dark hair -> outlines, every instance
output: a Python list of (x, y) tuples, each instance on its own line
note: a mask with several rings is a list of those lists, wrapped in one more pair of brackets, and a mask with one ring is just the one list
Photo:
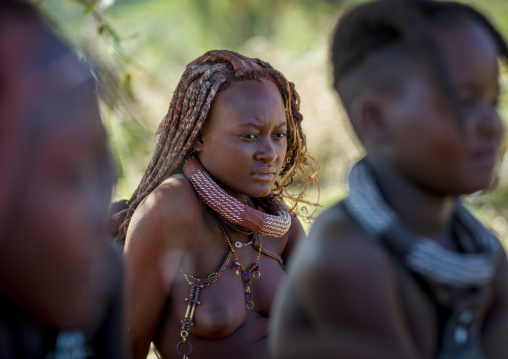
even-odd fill
[(237, 81), (264, 79), (271, 81), (278, 87), (284, 102), (288, 127), (287, 139), (288, 146), (282, 169), (280, 182), (276, 182), (271, 196), (267, 197), (269, 201), (285, 197), (293, 200), (295, 208), (308, 186), (304, 186), (298, 194), (286, 192), (286, 187), (292, 182), (295, 175), (308, 185), (315, 180), (315, 176), (305, 165), (309, 156), (306, 147), (306, 141), (302, 131), (301, 123), (303, 118), (300, 112), (300, 99), (294, 85), (268, 63), (256, 58), (250, 58), (228, 50), (212, 50), (188, 64), (177, 86), (171, 101), (168, 112), (160, 124), (156, 134), (156, 149), (141, 181), (129, 201), (121, 201), (114, 204), (109, 212), (114, 214), (110, 230), (118, 242), (124, 242), (131, 217), (141, 201), (167, 178), (173, 174), (181, 172), (184, 161), (191, 152), (194, 143), (207, 118), (214, 99), (219, 91), (223, 91)]
[[(423, 70), (428, 72), (429, 77), (444, 94), (454, 108), (455, 94), (452, 89), (450, 81), (430, 30), (433, 25), (444, 25), (462, 20), (470, 20), (485, 28), (492, 37), (499, 50), (500, 58), (506, 63), (508, 59), (508, 46), (501, 35), (486, 17), (471, 7), (457, 2), (422, 0), (384, 0), (361, 4), (346, 14), (339, 20), (334, 33), (331, 49), (331, 53), (333, 68), (334, 86), (347, 110), (355, 90), (348, 78), (367, 61), (369, 57), (394, 47), (402, 49), (422, 66)], [(376, 69), (371, 72), (380, 71), (380, 65)], [(365, 68), (356, 72), (366, 72)], [(356, 82), (362, 82), (362, 79), (356, 79)]]
[(29, 17), (38, 18), (38, 13), (31, 4), (26, 1), (22, 0), (0, 0), (0, 19), (9, 17), (14, 16), (24, 17), (28, 16)]

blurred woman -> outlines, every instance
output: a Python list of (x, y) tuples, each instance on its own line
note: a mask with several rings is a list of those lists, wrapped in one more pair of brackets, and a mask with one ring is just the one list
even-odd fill
[(122, 311), (122, 275), (121, 258), (106, 240), (104, 219), (111, 196), (113, 173), (107, 145), (106, 133), (100, 118), (94, 83), (89, 71), (80, 64), (67, 47), (48, 30), (32, 7), (21, 1), (1, 1), (0, 7), (0, 162), (2, 169), (0, 173), (0, 358), (125, 358)]
[(508, 61), (508, 45), (487, 18), (469, 6), (457, 2), (384, 0), (364, 3), (355, 7), (339, 20), (332, 42), (333, 82), (355, 131), (366, 150), (366, 156), (353, 166), (348, 179), (349, 195), (317, 218), (306, 241), (296, 252), (287, 283), (277, 301), (272, 348), (276, 358), (330, 358), (501, 359), (508, 357), (508, 266), (506, 255), (498, 239), (477, 220), (462, 203), (461, 196), (483, 190), (492, 184), (505, 131), (498, 110), (500, 91), (500, 60)]

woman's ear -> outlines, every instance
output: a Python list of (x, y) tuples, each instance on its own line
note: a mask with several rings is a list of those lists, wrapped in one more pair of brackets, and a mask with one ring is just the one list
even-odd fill
[(197, 153), (202, 152), (204, 144), (203, 141), (201, 132), (199, 132), (195, 140), (194, 139), (193, 148)]
[(385, 115), (385, 108), (386, 104), (379, 96), (375, 96), (372, 94), (363, 94), (353, 100), (350, 106), (350, 114), (352, 123), (354, 128), (362, 142), (367, 142), (374, 145), (380, 145), (390, 138), (390, 129), (389, 122)]

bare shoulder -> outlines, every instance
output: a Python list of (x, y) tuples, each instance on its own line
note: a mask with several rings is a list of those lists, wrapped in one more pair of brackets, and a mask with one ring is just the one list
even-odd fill
[(167, 179), (157, 188), (148, 195), (135, 211), (128, 228), (124, 250), (126, 262), (127, 292), (127, 327), (134, 357), (145, 357), (163, 314), (167, 299), (173, 284), (174, 279), (181, 261), (191, 248), (192, 239), (196, 237), (197, 231), (202, 230), (202, 211), (201, 204), (190, 183), (184, 176), (174, 175)]
[(344, 209), (342, 203), (339, 202), (319, 215), (312, 226), (307, 239), (303, 241), (297, 254), (298, 256), (297, 262), (320, 267), (326, 270), (348, 266), (365, 268), (366, 263), (372, 263), (376, 265), (383, 265), (387, 259), (385, 252), (380, 247), (377, 243), (373, 242), (366, 232), (348, 215)]
[(376, 243), (367, 234), (345, 211), (340, 202), (324, 212), (317, 218), (310, 231), (308, 238), (302, 241), (295, 254), (290, 271), (290, 278), (298, 278), (299, 284), (295, 287), (308, 303), (323, 304), (320, 300), (329, 300), (342, 301), (345, 307), (355, 304), (358, 299), (368, 301), (370, 296), (386, 295), (386, 291), (393, 287), (394, 281), (393, 265), (388, 254)]
[(285, 263), (288, 263), (289, 258), (291, 258), (293, 253), (294, 249), (297, 245), (302, 239), (306, 238), (306, 234), (301, 223), (299, 219), (295, 214), (291, 214), (291, 225), (288, 231), (286, 244), (282, 254), (282, 257)]
[(329, 245), (337, 243), (337, 238), (342, 239), (348, 238), (351, 236), (355, 236), (355, 237), (363, 235), (361, 228), (349, 217), (344, 208), (342, 202), (339, 202), (326, 210), (318, 216), (311, 229), (309, 236), (313, 238), (313, 240), (323, 245)]
[(174, 245), (179, 246), (184, 245), (194, 229), (199, 228), (198, 222), (201, 220), (201, 204), (190, 182), (182, 175), (173, 175), (167, 179), (157, 188), (149, 194), (137, 208), (132, 218), (127, 235), (126, 247), (131, 242), (135, 241), (139, 238), (143, 238), (145, 242), (149, 240), (165, 242), (163, 243), (157, 243), (161, 245), (167, 244), (168, 240)]
[[(339, 203), (322, 213), (316, 220), (309, 233), (308, 238), (302, 241), (296, 250), (289, 269), (289, 280), (283, 295), (285, 309), (277, 323), (286, 332), (277, 338), (283, 343), (298, 342), (299, 349), (291, 352), (291, 357), (309, 357), (301, 355), (306, 351), (316, 353), (325, 353), (320, 357), (395, 358), (415, 358), (415, 349), (409, 338), (406, 323), (400, 319), (403, 315), (396, 270), (389, 254), (364, 231), (345, 211), (343, 205)], [(309, 326), (325, 336), (309, 337)], [(290, 318), (304, 318), (305, 325), (301, 325)], [(284, 323), (292, 323), (291, 327)]]
[(195, 211), (199, 211), (199, 200), (189, 180), (182, 175), (173, 175), (164, 181), (161, 185), (151, 192), (139, 206), (137, 210), (141, 215), (148, 214), (154, 214), (158, 216), (168, 217), (177, 216), (184, 217), (188, 214), (194, 214)]

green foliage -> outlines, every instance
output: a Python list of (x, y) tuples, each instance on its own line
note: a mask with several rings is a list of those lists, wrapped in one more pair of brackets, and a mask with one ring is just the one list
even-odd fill
[[(112, 149), (118, 164), (119, 178), (116, 197), (129, 197), (136, 186), (148, 162), (154, 146), (153, 133), (166, 111), (173, 91), (186, 64), (210, 49), (226, 48), (264, 59), (280, 70), (294, 83), (301, 96), (304, 125), (311, 153), (320, 163), (321, 200), (326, 206), (344, 194), (344, 174), (352, 161), (359, 156), (359, 150), (351, 140), (335, 95), (331, 90), (328, 59), (328, 45), (333, 27), (340, 13), (360, 0), (117, 0), (108, 8), (105, 1), (85, 0), (44, 0), (42, 9), (58, 26), (57, 31), (68, 39), (91, 64), (100, 81), (100, 93), (104, 106), (103, 116), (110, 133)], [(483, 217), (488, 221), (498, 218), (508, 200), (508, 182), (500, 181), (497, 190), (475, 199), (480, 215), (485, 208), (490, 208)], [(506, 36), (508, 32), (508, 0), (466, 0), (471, 4), (483, 11)], [(503, 101), (503, 114), (507, 117), (508, 99), (504, 90)], [(508, 236), (508, 226), (502, 235)], [(507, 88), (506, 77), (502, 87)]]

